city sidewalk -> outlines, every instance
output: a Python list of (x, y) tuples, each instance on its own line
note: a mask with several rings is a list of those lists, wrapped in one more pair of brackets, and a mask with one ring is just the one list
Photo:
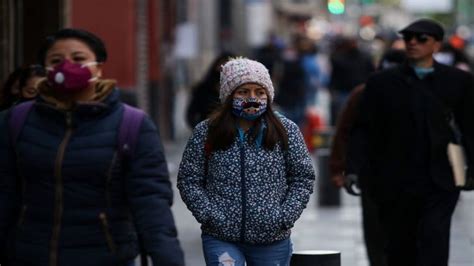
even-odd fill
[[(307, 207), (293, 229), (292, 236), (295, 251), (311, 249), (328, 250), (341, 250), (342, 266), (368, 266), (362, 234), (361, 213), (359, 198), (350, 196), (345, 193), (341, 193), (341, 207), (323, 208), (317, 205), (318, 188), (316, 188)], [(176, 188), (176, 181), (177, 169), (189, 132), (178, 137), (175, 142), (165, 143), (165, 148), (173, 186), (175, 192), (173, 210), (178, 229), (179, 237), (186, 256), (186, 266), (205, 266), (201, 248), (200, 231), (199, 225), (183, 203)], [(474, 266), (474, 192), (463, 192), (454, 215), (452, 226), (450, 266)]]

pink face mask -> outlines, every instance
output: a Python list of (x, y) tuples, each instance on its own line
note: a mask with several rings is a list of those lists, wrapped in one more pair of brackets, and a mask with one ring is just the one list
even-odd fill
[(92, 78), (92, 74), (90, 69), (86, 66), (98, 64), (95, 62), (91, 62), (83, 65), (70, 62), (69, 60), (64, 60), (64, 61), (52, 68), (47, 68), (48, 72), (47, 78), (49, 83), (56, 91), (64, 93), (71, 93), (78, 92), (87, 88), (88, 88), (90, 82), (97, 78)]

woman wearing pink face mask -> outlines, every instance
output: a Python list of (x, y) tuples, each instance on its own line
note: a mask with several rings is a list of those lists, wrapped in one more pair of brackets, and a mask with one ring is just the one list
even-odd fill
[[(172, 192), (162, 147), (157, 131), (150, 118), (146, 117), (141, 124), (134, 153), (124, 158), (117, 150), (117, 134), (124, 108), (114, 81), (101, 79), (103, 65), (107, 58), (105, 46), (98, 37), (86, 31), (74, 29), (63, 29), (48, 38), (39, 53), (39, 62), (47, 71), (47, 78), (38, 85), (39, 97), (29, 112), (16, 142), (11, 140), (7, 130), (0, 131), (0, 253), (7, 254), (10, 265), (69, 266), (98, 265), (131, 265), (138, 253), (138, 238), (155, 265), (184, 265), (182, 252), (180, 248), (170, 207), (172, 200)], [(0, 128), (9, 128), (10, 112), (0, 113)]]

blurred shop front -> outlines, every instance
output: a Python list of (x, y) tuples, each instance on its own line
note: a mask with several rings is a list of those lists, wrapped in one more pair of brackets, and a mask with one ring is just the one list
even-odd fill
[(103, 0), (99, 1), (91, 0), (0, 0), (0, 22), (2, 26), (0, 30), (0, 80), (4, 81), (8, 74), (17, 67), (35, 63), (36, 52), (45, 37), (64, 27), (82, 28), (100, 36), (106, 44), (109, 55), (109, 59), (105, 66), (104, 77), (116, 79), (126, 101), (139, 106), (148, 112), (159, 125), (163, 138), (172, 138), (172, 107), (169, 100), (171, 79), (166, 75), (173, 72), (166, 64), (167, 55), (171, 54), (174, 38), (173, 34), (176, 23), (176, 17), (177, 1), (167, 0)]
[(35, 62), (36, 51), (44, 36), (60, 28), (64, 23), (64, 1), (38, 0), (0, 0), (0, 70), (0, 80), (3, 81), (14, 68), (25, 63), (30, 64)]

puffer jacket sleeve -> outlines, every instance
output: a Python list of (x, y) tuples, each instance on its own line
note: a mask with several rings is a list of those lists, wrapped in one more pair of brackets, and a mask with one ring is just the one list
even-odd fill
[(141, 126), (139, 137), (137, 141), (136, 149), (129, 163), (129, 172), (126, 178), (126, 187), (130, 206), (134, 219), (136, 227), (147, 253), (151, 256), (154, 266), (179, 266), (184, 265), (184, 260), (183, 253), (177, 238), (177, 231), (171, 209), (173, 195), (165, 158), (162, 145), (156, 128), (150, 119), (146, 116)]
[(315, 178), (315, 172), (311, 158), (304, 142), (303, 137), (297, 125), (286, 119), (289, 142), (289, 148), (285, 157), (286, 163), (288, 189), (285, 200), (282, 204), (282, 213), (283, 225), (287, 228), (291, 228), (299, 217), (306, 206), (312, 192)]
[(209, 209), (211, 205), (205, 189), (205, 153), (204, 149), (207, 132), (207, 120), (197, 125), (193, 133), (186, 146), (179, 169), (178, 176), (178, 188), (183, 200), (198, 222), (202, 224), (208, 220), (209, 216)]
[(9, 136), (8, 117), (8, 111), (4, 111), (0, 113), (0, 265), (4, 255), (5, 255), (7, 236), (9, 228), (15, 218), (16, 201), (17, 197), (15, 159), (14, 153), (12, 149)]

